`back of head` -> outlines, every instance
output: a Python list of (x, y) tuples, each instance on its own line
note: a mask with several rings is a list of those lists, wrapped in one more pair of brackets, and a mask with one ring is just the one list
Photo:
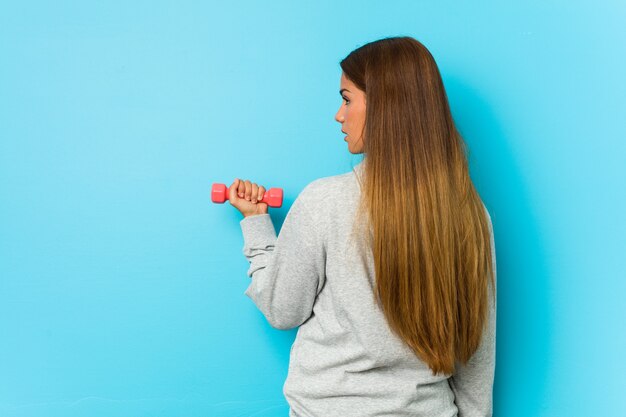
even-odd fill
[(453, 373), (456, 359), (465, 363), (478, 347), (487, 318), (489, 281), (495, 287), (491, 257), (489, 220), (483, 204), (470, 178), (465, 143), (455, 127), (444, 86), (434, 58), (423, 44), (411, 37), (391, 37), (368, 43), (351, 52), (340, 64), (345, 76), (366, 94), (366, 114), (363, 135), (364, 150), (362, 196), (355, 224), (370, 226), (365, 240), (374, 257), (377, 286), (375, 296), (392, 330), (436, 373)]

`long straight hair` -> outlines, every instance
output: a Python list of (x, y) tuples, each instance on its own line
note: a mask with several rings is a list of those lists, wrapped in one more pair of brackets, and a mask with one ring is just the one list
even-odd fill
[(435, 375), (439, 373), (453, 374), (456, 360), (466, 364), (477, 349), (488, 319), (489, 283), (495, 301), (495, 282), (490, 240), (492, 229), (490, 217), (469, 175), (466, 144), (454, 124), (443, 83), (435, 60), (425, 46), (412, 37), (391, 37), (368, 43), (351, 52), (340, 64), (345, 76), (366, 94), (366, 114), (363, 135), (364, 154), (362, 192), (355, 224), (370, 226), (365, 242), (373, 254), (376, 280), (375, 298), (393, 332), (410, 347), (413, 352), (427, 364)]

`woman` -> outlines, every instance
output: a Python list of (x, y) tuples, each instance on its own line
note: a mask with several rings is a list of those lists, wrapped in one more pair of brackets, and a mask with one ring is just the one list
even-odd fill
[(364, 159), (352, 172), (311, 181), (296, 198), (277, 237), (265, 203), (258, 203), (266, 188), (237, 178), (229, 188), (229, 200), (245, 217), (240, 221), (244, 237), (244, 254), (250, 262), (249, 276), (253, 279), (244, 294), (251, 298), (274, 328), (285, 329), (300, 326), (290, 354), (289, 368), (283, 391), (290, 406), (290, 416), (342, 417), (359, 416), (491, 416), (495, 359), (496, 289), (495, 251), (491, 219), (470, 178), (464, 142), (455, 127), (440, 74), (431, 53), (419, 42), (411, 37), (384, 38), (358, 48), (341, 61), (340, 93), (344, 101), (334, 117), (342, 126), (350, 153), (364, 153)]

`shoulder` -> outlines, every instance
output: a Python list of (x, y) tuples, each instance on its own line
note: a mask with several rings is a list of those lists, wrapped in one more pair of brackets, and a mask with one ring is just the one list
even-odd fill
[(491, 233), (493, 234), (493, 223), (491, 215), (485, 203), (481, 200), (486, 216), (487, 220), (488, 220), (488, 224), (490, 228)]
[(352, 181), (356, 182), (355, 173), (351, 171), (346, 173), (319, 178), (312, 181), (305, 186), (299, 194), (298, 199), (302, 200), (308, 204), (312, 204), (318, 206), (326, 201), (330, 201), (349, 188), (347, 187)]

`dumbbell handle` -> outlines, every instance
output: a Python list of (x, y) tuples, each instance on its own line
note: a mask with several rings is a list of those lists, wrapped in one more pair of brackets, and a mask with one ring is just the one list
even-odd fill
[[(283, 194), (283, 190), (280, 188), (271, 188), (265, 192), (262, 199), (256, 201), (258, 202), (267, 203), (271, 207), (275, 207), (277, 208), (282, 206)], [(228, 200), (228, 188), (225, 184), (219, 183), (215, 183), (212, 185), (211, 198), (213, 203), (217, 203), (221, 204)]]

